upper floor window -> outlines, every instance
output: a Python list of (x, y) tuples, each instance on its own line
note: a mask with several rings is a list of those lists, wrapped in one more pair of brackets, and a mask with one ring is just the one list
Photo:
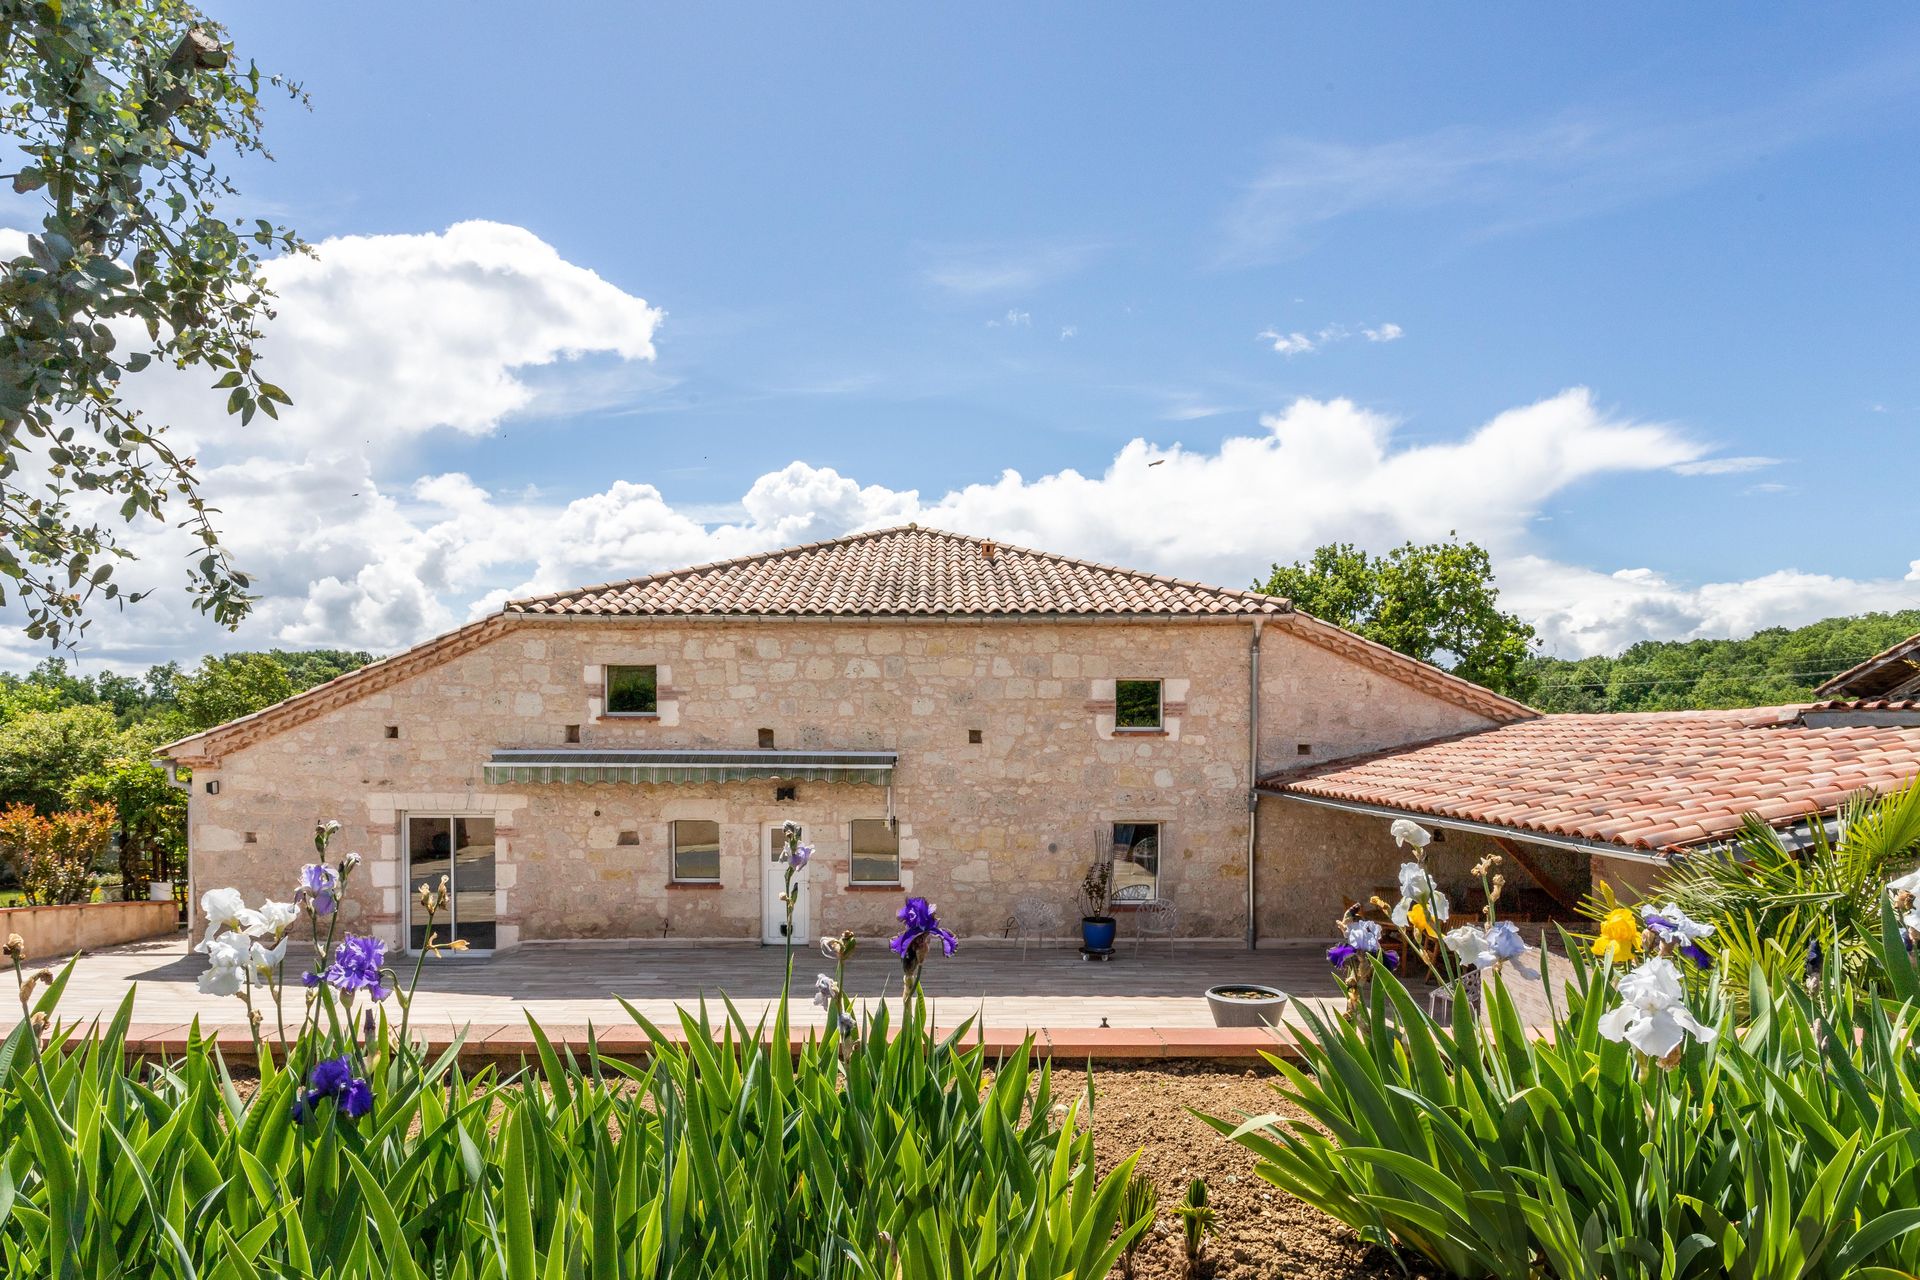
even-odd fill
[(1159, 729), (1163, 727), (1162, 681), (1158, 679), (1121, 679), (1116, 681), (1116, 714), (1115, 725), (1117, 729)]
[(898, 885), (900, 878), (900, 854), (897, 827), (887, 819), (854, 819), (851, 823), (850, 842), (851, 852), (850, 881), (855, 884)]
[(703, 820), (676, 820), (670, 823), (671, 853), (671, 878), (677, 882), (716, 882), (720, 879), (719, 826), (718, 822)]
[(612, 715), (654, 715), (658, 713), (658, 692), (657, 669), (654, 665), (632, 666), (607, 666), (606, 671), (606, 712)]

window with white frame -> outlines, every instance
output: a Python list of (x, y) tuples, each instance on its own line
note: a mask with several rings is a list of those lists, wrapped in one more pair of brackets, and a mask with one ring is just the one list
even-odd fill
[(890, 819), (854, 819), (850, 825), (850, 882), (856, 884), (898, 885), (900, 879), (900, 854), (897, 824)]
[(1119, 730), (1157, 730), (1163, 728), (1163, 687), (1160, 679), (1118, 679), (1115, 688), (1115, 727)]
[(606, 714), (651, 716), (658, 714), (658, 688), (657, 667), (653, 665), (609, 665), (605, 672)]
[(706, 820), (675, 820), (670, 823), (671, 878), (676, 882), (691, 883), (716, 883), (720, 880), (719, 823)]
[(1159, 897), (1161, 825), (1153, 822), (1115, 822), (1112, 826), (1113, 869), (1112, 900), (1117, 904), (1146, 902)]

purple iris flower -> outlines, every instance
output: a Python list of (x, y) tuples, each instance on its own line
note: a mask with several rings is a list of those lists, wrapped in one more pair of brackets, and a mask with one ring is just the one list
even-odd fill
[(337, 1058), (322, 1060), (312, 1070), (309, 1077), (309, 1086), (315, 1091), (323, 1095), (330, 1095), (345, 1089), (352, 1079), (351, 1059), (344, 1055)]
[(1388, 971), (1395, 971), (1399, 968), (1400, 958), (1398, 951), (1392, 950), (1387, 950), (1382, 953), (1381, 957)]
[(310, 970), (303, 972), (301, 978), (303, 985), (310, 989), (316, 987), (321, 984), (322, 979), (320, 974)]
[(292, 1113), (295, 1122), (303, 1122), (312, 1115), (320, 1102), (332, 1098), (348, 1118), (357, 1119), (371, 1111), (374, 1096), (367, 1080), (353, 1076), (351, 1058), (344, 1056), (324, 1060), (315, 1065), (309, 1076), (309, 1087), (293, 1102)]
[(1358, 949), (1345, 943), (1332, 946), (1327, 951), (1327, 959), (1332, 966), (1339, 967), (1347, 963), (1358, 953)]
[(337, 909), (337, 897), (340, 886), (340, 878), (337, 871), (323, 863), (304, 865), (301, 875), (301, 886), (310, 896), (316, 913), (322, 915), (332, 914)]
[(957, 948), (957, 938), (940, 924), (933, 907), (924, 897), (909, 897), (896, 916), (905, 926), (901, 934), (891, 940), (890, 949), (904, 960), (908, 958), (911, 950), (921, 938), (930, 935), (941, 940), (944, 956), (952, 957)]
[(1679, 953), (1693, 962), (1701, 969), (1707, 969), (1712, 967), (1712, 960), (1710, 955), (1696, 943), (1689, 943), (1679, 948)]
[(357, 1119), (369, 1113), (373, 1103), (373, 1095), (369, 1082), (361, 1078), (354, 1078), (339, 1095), (341, 1111), (350, 1119)]
[(385, 985), (381, 971), (384, 960), (385, 944), (379, 938), (348, 935), (335, 948), (333, 959), (323, 975), (326, 982), (338, 990), (348, 992), (367, 990), (375, 1001), (384, 1000), (391, 990)]
[(814, 847), (809, 844), (800, 844), (791, 851), (788, 856), (788, 862), (795, 871), (802, 869), (807, 865), (814, 853)]

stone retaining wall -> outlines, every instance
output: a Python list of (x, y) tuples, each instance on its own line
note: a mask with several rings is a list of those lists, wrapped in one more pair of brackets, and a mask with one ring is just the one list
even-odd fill
[(67, 957), (73, 954), (169, 934), (178, 928), (178, 908), (172, 900), (162, 902), (140, 901), (31, 906), (0, 909), (0, 935), (19, 934), (25, 942), (29, 959)]

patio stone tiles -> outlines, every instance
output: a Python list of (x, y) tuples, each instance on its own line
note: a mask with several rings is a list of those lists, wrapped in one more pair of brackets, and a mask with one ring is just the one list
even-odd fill
[[(1285, 946), (1253, 952), (1227, 945), (1124, 943), (1115, 959), (1089, 963), (1067, 942), (1030, 947), (969, 941), (956, 957), (929, 959), (923, 981), (940, 1025), (951, 1027), (973, 1017), (989, 1048), (1014, 1045), (1028, 1031), (1053, 1052), (1078, 1057), (1252, 1056), (1285, 1041), (1266, 1030), (1216, 1031), (1203, 992), (1214, 983), (1249, 981), (1277, 987), (1302, 1000), (1329, 1007), (1340, 998), (1321, 945)], [(462, 1031), (473, 1055), (511, 1057), (530, 1049), (529, 1014), (557, 1039), (584, 1046), (587, 1026), (622, 1038), (638, 1032), (620, 999), (663, 1028), (677, 1029), (679, 1007), (695, 1008), (704, 997), (719, 1020), (723, 995), (753, 1024), (778, 998), (783, 966), (782, 949), (750, 945), (670, 945), (572, 942), (533, 944), (495, 958), (428, 958), (413, 1015), (413, 1026), (441, 1044)], [(195, 982), (206, 964), (181, 935), (92, 952), (80, 960), (59, 1007), (63, 1022), (110, 1018), (130, 989), (135, 990), (134, 1022), (148, 1052), (179, 1052), (195, 1018), (228, 1049), (248, 1046), (244, 1007), (238, 998), (201, 995)], [(883, 941), (863, 940), (846, 976), (847, 988), (865, 1003), (882, 996), (897, 1006), (901, 970)], [(816, 950), (795, 948), (791, 1022), (798, 1032), (822, 1026), (825, 1013), (810, 1001), (816, 973), (833, 971)], [(1539, 982), (1511, 984), (1526, 1023), (1544, 1023), (1547, 1008)], [(290, 947), (288, 1009), (296, 1012), (303, 997)], [(18, 1020), (10, 1001), (0, 1006), (0, 1028)], [(396, 965), (405, 980), (412, 960)]]

